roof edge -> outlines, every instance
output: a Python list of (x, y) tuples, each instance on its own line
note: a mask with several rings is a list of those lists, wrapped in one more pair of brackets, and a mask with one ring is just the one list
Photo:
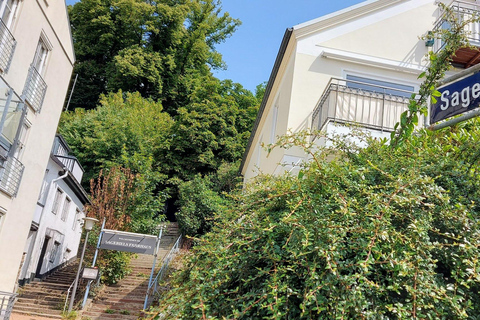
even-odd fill
[(287, 28), (286, 30), (279, 49), (273, 68), (269, 78), (261, 104), (248, 142), (240, 165), (239, 172), (242, 175), (243, 170), (254, 139), (257, 132), (258, 127), (266, 107), (267, 102), (269, 98), (275, 81), (286, 51), (288, 45), (293, 34), (294, 28)]
[(334, 26), (363, 15), (397, 4), (401, 2), (410, 1), (408, 0), (369, 0), (365, 1), (317, 18), (311, 20), (294, 26), (293, 29), (296, 31), (297, 37), (307, 36), (312, 33), (328, 27)]

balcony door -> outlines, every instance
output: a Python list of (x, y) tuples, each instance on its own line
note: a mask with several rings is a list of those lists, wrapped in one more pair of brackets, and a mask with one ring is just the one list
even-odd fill
[(0, 13), (2, 20), (6, 27), (10, 29), (13, 23), (15, 16), (16, 10), (18, 6), (18, 0), (4, 0), (1, 2), (0, 9)]

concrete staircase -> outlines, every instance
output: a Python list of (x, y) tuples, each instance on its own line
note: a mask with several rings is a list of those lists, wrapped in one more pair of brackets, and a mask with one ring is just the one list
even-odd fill
[[(135, 320), (144, 315), (142, 311), (154, 257), (151, 255), (144, 255), (138, 254), (131, 262), (130, 266), (133, 270), (130, 274), (115, 285), (105, 287), (80, 316), (82, 320), (113, 319), (124, 320)], [(176, 223), (171, 223), (162, 237), (158, 254), (156, 266), (156, 272), (160, 269), (161, 264), (164, 257), (170, 250), (179, 236), (178, 227)]]
[(26, 285), (19, 290), (19, 297), (13, 308), (13, 313), (34, 316), (40, 316), (61, 319), (61, 314), (64, 307), (67, 291), (75, 278), (78, 266), (78, 262), (74, 263), (71, 263), (63, 268), (56, 271), (41, 281), (36, 281)]

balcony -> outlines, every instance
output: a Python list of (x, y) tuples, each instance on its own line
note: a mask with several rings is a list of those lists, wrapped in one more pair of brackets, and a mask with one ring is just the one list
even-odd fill
[[(480, 63), (480, 23), (476, 22), (472, 22), (465, 25), (465, 29), (469, 43), (474, 47), (465, 47), (458, 50), (453, 58), (452, 63), (454, 67), (467, 68)], [(451, 12), (456, 20), (460, 23), (469, 19), (480, 16), (480, 3), (474, 3), (457, 0), (452, 2), (450, 6)], [(450, 28), (450, 24), (445, 14), (437, 20), (433, 29), (437, 35), (438, 31), (445, 30)], [(446, 43), (440, 38), (436, 38), (434, 44), (434, 53), (442, 50)]]
[(329, 122), (333, 122), (347, 124), (352, 124), (371, 129), (389, 132), (393, 131), (395, 125), (400, 119), (401, 113), (408, 109), (409, 98), (412, 92), (399, 89), (350, 80), (332, 78), (326, 88), (313, 112), (312, 119), (312, 129), (317, 130), (324, 130), (325, 125)]
[(4, 292), (0, 291), (0, 319), (9, 319), (13, 308), (13, 306), (16, 300), (17, 295), (12, 293)]
[(0, 69), (2, 73), (7, 73), (11, 62), (16, 45), (16, 41), (11, 33), (8, 28), (0, 18)]
[(56, 154), (55, 157), (64, 165), (66, 169), (72, 173), (76, 180), (80, 183), (82, 179), (84, 171), (77, 158), (73, 156), (65, 155), (60, 155)]
[(39, 112), (43, 103), (43, 102), (47, 88), (47, 85), (41, 75), (33, 65), (31, 65), (29, 71), (28, 75), (23, 94), (25, 97), (26, 102), (30, 105), (35, 112)]
[(24, 169), (24, 165), (20, 161), (13, 157), (8, 157), (0, 166), (0, 190), (13, 197), (17, 196), (17, 193), (22, 177)]
[(15, 139), (23, 121), (25, 105), (20, 98), (8, 84), (0, 76), (0, 159), (5, 160), (15, 142)]

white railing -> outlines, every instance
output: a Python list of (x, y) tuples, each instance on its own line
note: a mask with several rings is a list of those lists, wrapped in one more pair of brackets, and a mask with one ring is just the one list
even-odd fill
[[(450, 13), (454, 16), (448, 17), (446, 12), (436, 21), (433, 29), (436, 33), (438, 35), (434, 43), (434, 52), (438, 52), (445, 46), (445, 42), (443, 40), (439, 31), (444, 30), (448, 30), (451, 26), (449, 22), (454, 19), (460, 23), (480, 16), (480, 3), (474, 3), (457, 0), (452, 2), (450, 6)], [(465, 29), (466, 35), (471, 45), (480, 46), (480, 23), (476, 22), (471, 22), (465, 25)]]
[(63, 311), (65, 314), (67, 306), (69, 299), (70, 294), (75, 282), (75, 279), (69, 287), (67, 291), (67, 295), (65, 301)]
[(15, 158), (10, 156), (0, 165), (0, 189), (9, 195), (13, 197), (17, 195), (18, 190), (22, 177), (24, 169), (24, 165), (20, 161)]
[(10, 31), (3, 21), (0, 18), (0, 69), (3, 73), (7, 73), (11, 63), (13, 56), (14, 51), (17, 43)]
[(393, 131), (394, 126), (400, 119), (401, 113), (408, 109), (409, 97), (413, 92), (373, 84), (350, 80), (332, 78), (326, 88), (315, 108), (312, 115), (312, 129), (317, 130), (323, 130), (328, 121), (354, 124), (362, 127), (389, 132)]
[(47, 85), (41, 75), (33, 65), (31, 65), (28, 75), (23, 94), (27, 103), (30, 105), (35, 112), (39, 112), (41, 109), (46, 92), (47, 88)]
[(13, 306), (16, 300), (17, 295), (12, 293), (4, 292), (0, 291), (0, 320), (9, 320)]

